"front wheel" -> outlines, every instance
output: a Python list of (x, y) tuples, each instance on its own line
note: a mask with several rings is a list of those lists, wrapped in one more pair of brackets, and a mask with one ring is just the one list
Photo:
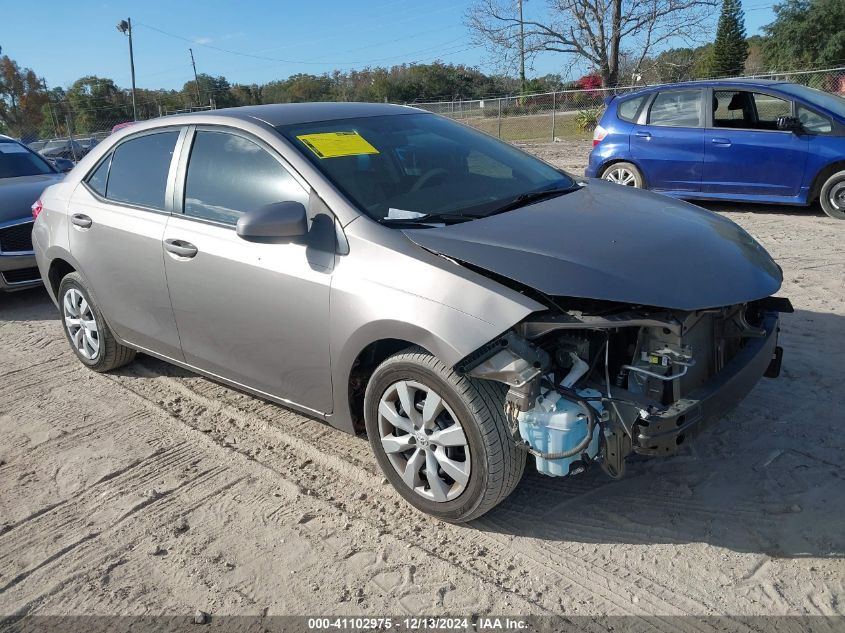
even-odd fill
[(829, 216), (836, 219), (845, 220), (845, 170), (833, 174), (825, 181), (821, 188), (819, 200), (821, 206), (824, 212)]
[(521, 478), (525, 464), (525, 453), (518, 450), (511, 439), (504, 411), (505, 386), (498, 383), (473, 379), (458, 374), (421, 348), (410, 348), (385, 360), (374, 372), (367, 386), (365, 398), (365, 418), (367, 434), (378, 463), (388, 480), (407, 501), (424, 512), (449, 522), (464, 522), (478, 517), (490, 510), (511, 493)]
[(627, 162), (617, 162), (605, 168), (602, 173), (601, 178), (608, 181), (625, 186), (640, 188), (644, 188), (644, 182), (642, 174), (636, 166)]

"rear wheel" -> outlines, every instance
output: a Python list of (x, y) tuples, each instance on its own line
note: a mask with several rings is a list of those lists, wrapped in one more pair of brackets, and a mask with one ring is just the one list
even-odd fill
[(135, 350), (125, 347), (117, 341), (98, 308), (91, 298), (82, 278), (76, 271), (65, 276), (60, 283), (58, 292), (59, 304), (63, 319), (64, 331), (73, 351), (81, 362), (94, 371), (106, 372), (129, 363), (135, 356)]
[(836, 219), (845, 220), (845, 170), (833, 174), (828, 178), (822, 186), (819, 199), (820, 204), (824, 212), (829, 216)]
[(407, 501), (422, 511), (447, 521), (462, 522), (477, 518), (495, 506), (511, 493), (521, 478), (525, 463), (525, 453), (518, 450), (511, 439), (504, 411), (505, 386), (501, 384), (469, 378), (457, 374), (429, 353), (419, 348), (410, 348), (387, 359), (374, 372), (368, 384), (365, 399), (365, 420), (369, 440), (378, 462), (387, 479)]
[(641, 172), (635, 165), (627, 162), (617, 162), (605, 168), (602, 173), (601, 178), (624, 186), (629, 186), (637, 188), (644, 188), (644, 181)]

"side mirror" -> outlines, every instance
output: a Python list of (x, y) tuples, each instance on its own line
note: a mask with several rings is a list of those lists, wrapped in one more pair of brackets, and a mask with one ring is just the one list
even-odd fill
[(237, 221), (236, 229), (237, 235), (248, 241), (273, 244), (288, 243), (307, 234), (308, 230), (308, 224), (307, 211), (302, 203), (290, 201), (267, 205), (243, 214)]
[(802, 126), (799, 119), (797, 117), (789, 116), (781, 116), (777, 118), (776, 125), (778, 130), (797, 132), (801, 130)]
[(73, 162), (67, 159), (63, 158), (57, 158), (52, 161), (54, 165), (60, 172), (65, 173), (70, 172), (75, 166)]

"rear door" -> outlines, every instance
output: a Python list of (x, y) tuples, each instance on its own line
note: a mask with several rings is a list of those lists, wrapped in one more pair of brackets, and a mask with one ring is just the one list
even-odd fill
[(165, 277), (162, 239), (172, 205), (173, 170), (175, 175), (174, 151), (184, 130), (180, 128), (163, 128), (128, 137), (104, 158), (72, 195), (69, 205), (71, 225), (69, 239), (70, 249), (109, 324), (118, 336), (130, 344), (181, 360), (181, 350)]
[(714, 89), (712, 93), (712, 117), (707, 129), (702, 192), (790, 197), (799, 193), (809, 149), (808, 135), (776, 129), (779, 116), (794, 116), (793, 101), (764, 92), (734, 89)]
[(648, 107), (644, 122), (633, 126), (630, 138), (631, 156), (643, 171), (648, 189), (696, 192), (700, 191), (704, 153), (703, 88), (685, 88), (661, 91), (655, 95)]

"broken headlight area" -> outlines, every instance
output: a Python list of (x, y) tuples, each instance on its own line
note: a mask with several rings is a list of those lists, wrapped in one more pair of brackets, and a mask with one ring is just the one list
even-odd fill
[(536, 458), (538, 472), (555, 477), (581, 473), (589, 464), (598, 463), (612, 477), (622, 477), (628, 454), (670, 455), (696, 431), (736, 406), (762, 375), (777, 376), (783, 351), (777, 345), (777, 313), (793, 311), (788, 300), (771, 298), (750, 303), (689, 312), (632, 306), (600, 304), (572, 311), (556, 310), (533, 316), (464, 359), (457, 368), (469, 376), (506, 383), (509, 387), (505, 407), (516, 444)]

